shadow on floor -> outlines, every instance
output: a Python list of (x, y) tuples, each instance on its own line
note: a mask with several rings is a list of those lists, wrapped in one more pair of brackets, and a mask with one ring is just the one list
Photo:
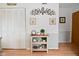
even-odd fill
[(71, 45), (71, 49), (74, 53), (75, 54), (77, 55), (75, 56), (79, 56), (79, 47), (75, 45)]

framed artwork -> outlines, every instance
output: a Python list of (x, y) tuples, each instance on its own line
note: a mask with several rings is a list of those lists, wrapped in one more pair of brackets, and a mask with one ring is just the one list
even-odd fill
[(49, 18), (49, 25), (55, 25), (56, 23), (56, 18)]
[(31, 17), (30, 20), (30, 25), (36, 25), (36, 18), (35, 17)]
[(66, 23), (66, 17), (59, 17), (59, 23)]

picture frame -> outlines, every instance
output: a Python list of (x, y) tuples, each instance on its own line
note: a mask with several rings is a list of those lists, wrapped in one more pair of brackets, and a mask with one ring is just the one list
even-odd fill
[(35, 17), (31, 17), (30, 20), (30, 25), (36, 25), (36, 18)]
[(66, 23), (66, 17), (59, 17), (59, 23)]
[(56, 18), (49, 18), (49, 25), (56, 25)]

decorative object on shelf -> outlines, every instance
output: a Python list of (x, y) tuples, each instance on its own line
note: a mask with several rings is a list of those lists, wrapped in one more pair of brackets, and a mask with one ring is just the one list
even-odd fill
[(39, 14), (43, 15), (46, 14), (47, 15), (51, 15), (49, 16), (55, 15), (55, 11), (52, 9), (46, 8), (46, 10), (43, 6), (40, 10), (40, 8), (33, 9), (31, 12), (31, 15), (41, 15)]
[(39, 39), (41, 43), (42, 42), (43, 42), (41, 38)]
[(45, 30), (43, 28), (42, 30), (41, 28), (40, 33), (44, 35), (45, 34)]
[(42, 47), (41, 46), (41, 44), (38, 44), (38, 48)]
[(38, 49), (38, 45), (34, 45), (33, 48), (34, 49)]
[(36, 38), (34, 37), (32, 41), (34, 42), (38, 42), (38, 38)]
[(30, 25), (36, 25), (36, 18), (35, 17), (31, 17), (30, 20)]
[(66, 23), (66, 17), (59, 17), (59, 23)]
[(43, 37), (41, 38), (43, 42), (47, 42), (47, 38), (45, 37)]
[(36, 31), (34, 30), (32, 30), (31, 33), (31, 35), (36, 35)]
[(45, 44), (42, 44), (42, 48), (44, 49), (45, 48)]
[(37, 35), (40, 35), (40, 32), (37, 32)]
[(43, 44), (45, 49), (46, 48), (47, 48), (46, 44)]
[(56, 18), (49, 18), (49, 24), (52, 25), (56, 25)]

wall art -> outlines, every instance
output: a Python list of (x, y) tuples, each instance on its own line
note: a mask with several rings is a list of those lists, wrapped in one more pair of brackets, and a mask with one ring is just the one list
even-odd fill
[(52, 9), (41, 7), (43, 8), (38, 8), (34, 9), (31, 11), (31, 15), (41, 15), (39, 14), (43, 15), (46, 14), (47, 15), (51, 15), (49, 16), (55, 15), (55, 11)]
[(55, 25), (56, 23), (56, 18), (49, 18), (49, 25)]
[(35, 17), (31, 17), (30, 20), (30, 25), (36, 25), (36, 18)]
[(66, 17), (59, 17), (59, 23), (66, 23)]

